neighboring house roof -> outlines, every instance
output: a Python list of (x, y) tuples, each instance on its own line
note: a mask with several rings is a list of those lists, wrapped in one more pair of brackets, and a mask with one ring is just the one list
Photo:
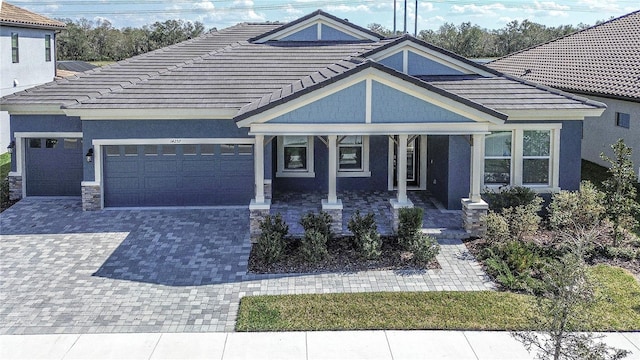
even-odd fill
[[(185, 114), (187, 109), (195, 116), (205, 115), (211, 117), (224, 113), (226, 117), (239, 119), (248, 117), (360, 71), (367, 67), (372, 67), (398, 78), (500, 118), (505, 118), (501, 111), (510, 109), (531, 110), (602, 109), (604, 105), (583, 98), (516, 79), (410, 37), (369, 41), (268, 41), (264, 43), (253, 43), (248, 40), (275, 33), (290, 25), (244, 23), (178, 44), (47, 84), (2, 98), (2, 106), (32, 106), (64, 108), (66, 113), (85, 111), (121, 110), (128, 117), (135, 111), (143, 112), (147, 109), (174, 109), (176, 114)], [(378, 58), (385, 52), (404, 43), (410, 43), (440, 53), (491, 77), (448, 76), (442, 77), (420, 77), (405, 75), (368, 58)], [(312, 16), (325, 15), (316, 11)]]
[(56, 63), (56, 69), (61, 70), (68, 71), (77, 73), (80, 72), (84, 72), (90, 70), (95, 69), (97, 66), (85, 61), (65, 60), (58, 60)]
[(487, 64), (491, 68), (535, 82), (551, 86), (572, 92), (617, 98), (640, 102), (640, 10), (528, 49), (517, 52), (498, 59)]
[(14, 5), (10, 4), (3, 0), (0, 6), (0, 24), (6, 26), (54, 29), (62, 29), (66, 27), (65, 23), (45, 17)]

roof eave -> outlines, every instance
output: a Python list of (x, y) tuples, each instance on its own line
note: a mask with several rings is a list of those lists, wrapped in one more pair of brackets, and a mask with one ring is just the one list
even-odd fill
[(54, 25), (38, 24), (18, 22), (8, 21), (4, 20), (0, 20), (0, 25), (3, 26), (10, 27), (27, 28), (40, 29), (58, 31), (66, 29), (66, 25)]
[(552, 120), (556, 121), (579, 120), (583, 120), (587, 117), (599, 117), (607, 109), (603, 108), (597, 108), (576, 109), (555, 109), (543, 110), (539, 109), (527, 110), (503, 110), (504, 113), (508, 115), (508, 120), (511, 121), (530, 120), (539, 121)]
[(83, 120), (225, 120), (232, 119), (239, 109), (235, 108), (138, 108), (134, 109), (128, 108), (69, 108), (62, 111), (68, 116), (80, 117)]

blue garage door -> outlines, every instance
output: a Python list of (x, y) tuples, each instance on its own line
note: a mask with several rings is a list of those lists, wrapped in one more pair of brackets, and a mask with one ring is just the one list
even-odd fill
[(83, 165), (82, 140), (77, 138), (32, 138), (26, 140), (26, 156), (25, 160), (26, 176), (26, 196), (81, 196), (81, 184), (83, 177)]
[(248, 205), (253, 195), (254, 182), (253, 171), (253, 145), (235, 144), (200, 144), (196, 145), (128, 145), (104, 146), (104, 198), (106, 207), (166, 206)]

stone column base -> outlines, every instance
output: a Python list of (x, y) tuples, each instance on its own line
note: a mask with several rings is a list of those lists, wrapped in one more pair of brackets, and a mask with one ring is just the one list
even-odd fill
[(461, 199), (462, 205), (462, 211), (464, 228), (469, 235), (481, 237), (486, 233), (486, 223), (483, 217), (487, 215), (489, 206), (485, 201), (481, 200), (477, 202), (473, 202), (467, 198)]
[(390, 199), (391, 217), (392, 228), (394, 233), (396, 233), (398, 229), (399, 225), (399, 217), (400, 209), (405, 208), (413, 208), (414, 204), (408, 199), (407, 202), (401, 203), (396, 199)]
[(266, 216), (270, 215), (270, 209), (271, 201), (266, 199), (264, 203), (257, 203), (253, 199), (249, 207), (250, 213), (250, 235), (251, 243), (256, 243), (261, 235), (260, 223), (264, 220)]
[(11, 172), (8, 176), (9, 188), (9, 200), (14, 201), (19, 200), (23, 198), (22, 187), (23, 180), (21, 175), (12, 175)]
[(86, 182), (85, 184), (83, 181), (82, 186), (82, 205), (83, 211), (96, 211), (102, 209), (101, 188), (99, 184)]
[(272, 180), (265, 180), (264, 183), (264, 195), (265, 199), (272, 199)]
[(329, 203), (323, 199), (322, 202), (322, 210), (330, 215), (332, 219), (331, 225), (331, 229), (334, 234), (341, 235), (343, 232), (343, 226), (342, 222), (343, 216), (343, 207), (342, 203), (339, 198), (336, 203)]

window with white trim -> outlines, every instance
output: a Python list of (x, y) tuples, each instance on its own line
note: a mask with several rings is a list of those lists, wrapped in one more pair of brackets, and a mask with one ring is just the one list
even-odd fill
[(549, 185), (550, 180), (551, 150), (551, 130), (523, 130), (523, 137), (522, 172), (522, 185)]
[(338, 149), (337, 153), (338, 159), (338, 176), (346, 177), (355, 176), (370, 176), (369, 167), (369, 136), (351, 135), (349, 136), (343, 136), (338, 138)]
[(283, 136), (278, 138), (278, 171), (276, 175), (280, 177), (311, 177), (315, 176), (314, 172), (313, 157), (313, 136)]
[(46, 62), (50, 62), (51, 60), (52, 49), (51, 48), (51, 35), (47, 34), (46, 36), (45, 34), (45, 60)]
[(484, 184), (486, 185), (507, 185), (511, 183), (512, 143), (512, 131), (497, 131), (485, 136)]
[(12, 63), (19, 63), (19, 37), (18, 33), (11, 33), (11, 39), (12, 59)]

